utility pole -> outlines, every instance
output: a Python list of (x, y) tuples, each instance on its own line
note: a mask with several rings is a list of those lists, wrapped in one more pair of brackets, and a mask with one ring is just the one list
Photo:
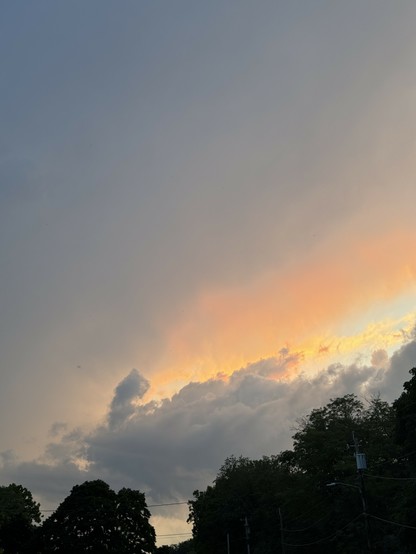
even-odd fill
[(279, 515), (280, 527), (281, 545), (281, 550), (282, 554), (285, 554), (284, 532), (283, 529), (283, 519), (280, 507), (279, 508)]
[(247, 516), (245, 516), (245, 521), (244, 525), (245, 529), (245, 535), (247, 547), (247, 554), (250, 554), (250, 547), (249, 540), (250, 530), (248, 522)]
[(226, 536), (227, 544), (227, 554), (230, 554), (230, 539), (228, 531)]
[(352, 434), (354, 445), (356, 462), (357, 472), (359, 476), (360, 483), (359, 490), (362, 503), (365, 526), (366, 535), (368, 552), (371, 553), (372, 549), (370, 531), (368, 516), (367, 511), (367, 505), (365, 489), (364, 478), (364, 471), (367, 467), (366, 461), (365, 454), (360, 452), (359, 442), (353, 431)]

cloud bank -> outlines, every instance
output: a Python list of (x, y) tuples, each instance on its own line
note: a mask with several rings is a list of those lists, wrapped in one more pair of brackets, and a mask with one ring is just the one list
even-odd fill
[(280, 378), (293, 356), (288, 350), (278, 358), (265, 359), (234, 372), (228, 379), (222, 376), (203, 382), (192, 382), (183, 387), (177, 394), (159, 401), (143, 402), (143, 397), (150, 385), (146, 378), (135, 368), (116, 386), (106, 420), (92, 432), (84, 433), (80, 430), (67, 431), (62, 423), (53, 424), (53, 441), (48, 444), (42, 458), (26, 462), (17, 461), (11, 452), (2, 453), (2, 482), (17, 481), (27, 486), (44, 502), (53, 507), (65, 497), (73, 485), (87, 479), (102, 478), (115, 487), (130, 486), (145, 490), (149, 503), (188, 499), (196, 488), (204, 488), (211, 482), (224, 459), (231, 454), (258, 457), (275, 454), (291, 446), (291, 440), (296, 420), (332, 398), (352, 392), (365, 399), (380, 394), (382, 398), (392, 402), (400, 394), (402, 385), (408, 378), (408, 371), (416, 364), (416, 339), (407, 342), (389, 357), (385, 351), (375, 351), (372, 365), (351, 365), (333, 364), (310, 378), (300, 375), (291, 380)]

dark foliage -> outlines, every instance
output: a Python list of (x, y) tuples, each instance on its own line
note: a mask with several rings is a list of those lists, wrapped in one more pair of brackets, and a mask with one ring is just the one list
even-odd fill
[(193, 544), (193, 540), (191, 539), (180, 543), (176, 545), (162, 546), (156, 549), (156, 554), (195, 554), (195, 550)]
[(149, 521), (150, 513), (147, 508), (143, 492), (126, 489), (121, 489), (117, 495), (106, 483), (100, 480), (86, 482), (73, 488), (70, 494), (44, 524), (42, 530), (42, 553), (57, 552), (61, 554), (68, 554), (76, 552), (90, 552), (94, 554), (106, 553), (121, 554), (143, 554), (155, 551), (155, 532)]
[(14, 484), (0, 487), (0, 548), (7, 554), (30, 552), (31, 544), (33, 540), (35, 529), (34, 524), (40, 522), (40, 514), (39, 505), (33, 500), (31, 492), (23, 486)]
[[(256, 460), (231, 456), (220, 469), (215, 482), (204, 491), (195, 491), (194, 498), (190, 503), (190, 520), (193, 524), (195, 554), (226, 553), (247, 553), (249, 545), (251, 554), (292, 553), (297, 552), (355, 554), (362, 552), (416, 554), (416, 367), (411, 371), (412, 379), (404, 384), (404, 392), (392, 406), (376, 397), (365, 403), (352, 394), (331, 400), (326, 406), (316, 409), (298, 422), (292, 449), (273, 457)], [(366, 454), (369, 469), (358, 471), (356, 463), (353, 433), (358, 442), (358, 449)]]
[[(365, 403), (352, 394), (331, 400), (326, 406), (316, 409), (298, 422), (292, 449), (258, 460), (232, 456), (226, 459), (214, 482), (203, 491), (195, 491), (193, 500), (189, 502), (189, 519), (193, 525), (193, 539), (174, 545), (155, 548), (155, 533), (150, 523), (144, 495), (138, 491), (123, 488), (116, 494), (103, 480), (91, 481), (75, 486), (53, 515), (41, 526), (35, 527), (40, 520), (39, 506), (33, 501), (31, 493), (19, 484), (0, 488), (0, 551), (6, 554), (53, 553), (71, 554), (80, 552), (124, 554), (213, 554), (241, 553), (264, 554), (307, 552), (311, 554), (325, 553), (354, 554), (371, 552), (375, 554), (416, 554), (416, 368), (413, 368), (399, 398), (391, 406), (377, 397)], [(367, 455), (368, 470), (357, 470), (355, 451), (356, 446)]]

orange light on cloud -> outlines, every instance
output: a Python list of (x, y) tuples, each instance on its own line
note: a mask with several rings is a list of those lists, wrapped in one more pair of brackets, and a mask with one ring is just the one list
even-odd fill
[[(388, 333), (396, 333), (398, 321), (409, 324), (416, 305), (409, 305), (406, 313), (390, 314), (392, 300), (406, 293), (416, 298), (416, 242), (413, 234), (402, 230), (382, 236), (346, 238), (338, 244), (335, 252), (329, 248), (280, 271), (270, 272), (249, 283), (230, 289), (201, 291), (188, 312), (167, 334), (168, 353), (157, 379), (159, 385), (173, 380), (206, 379), (220, 372), (227, 374), (261, 358), (276, 356), (283, 346), (295, 351), (303, 351), (305, 359), (320, 359), (343, 353), (358, 351), (382, 335), (385, 345), (399, 342), (399, 337), (387, 337)], [(374, 305), (385, 314), (373, 321), (372, 309)]]

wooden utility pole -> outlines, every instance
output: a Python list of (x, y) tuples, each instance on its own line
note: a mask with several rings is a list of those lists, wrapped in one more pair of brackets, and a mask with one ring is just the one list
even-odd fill
[(245, 528), (245, 535), (247, 547), (247, 554), (250, 554), (250, 547), (249, 540), (250, 530), (247, 517), (246, 515), (245, 520), (244, 526)]
[(367, 510), (367, 504), (365, 488), (364, 479), (364, 471), (367, 467), (366, 461), (365, 454), (360, 452), (359, 442), (353, 431), (352, 434), (354, 445), (356, 462), (357, 472), (359, 476), (360, 484), (358, 488), (359, 489), (362, 505), (364, 518), (366, 535), (368, 552), (371, 553), (372, 549), (370, 529)]
[(284, 532), (283, 525), (283, 519), (280, 507), (279, 508), (279, 515), (280, 527), (281, 545), (281, 550), (282, 554), (285, 554)]

